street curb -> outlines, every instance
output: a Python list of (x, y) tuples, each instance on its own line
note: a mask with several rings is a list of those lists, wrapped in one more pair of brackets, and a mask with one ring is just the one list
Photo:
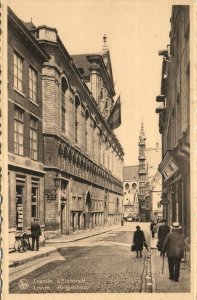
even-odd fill
[(94, 236), (102, 234), (108, 232), (112, 231), (114, 229), (110, 229), (110, 230), (103, 231), (103, 232), (93, 234), (83, 237), (76, 237), (78, 238), (62, 241), (47, 241), (46, 239), (45, 244), (61, 244), (73, 242), (88, 238)]
[[(18, 266), (26, 263), (31, 261), (35, 259), (38, 259), (42, 257), (47, 256), (53, 253), (60, 251), (62, 247), (57, 247), (56, 249), (50, 250), (47, 252), (39, 254), (35, 256), (30, 257), (20, 260), (13, 261), (9, 263), (9, 268), (13, 267), (17, 267)], [(55, 242), (45, 242), (45, 244), (55, 244), (53, 243), (59, 244), (63, 244), (77, 241), (101, 234), (112, 231), (114, 229), (120, 228), (120, 225), (119, 227), (111, 229), (109, 229), (105, 231), (99, 233), (91, 234), (87, 236), (83, 237), (77, 237), (77, 235), (75, 239), (68, 240), (61, 242), (53, 241)]]
[(9, 268), (13, 267), (17, 267), (18, 266), (26, 263), (35, 259), (40, 259), (38, 258), (44, 257), (56, 252), (60, 251), (61, 247), (58, 247), (58, 248), (51, 250), (50, 250), (47, 252), (39, 254), (35, 256), (30, 257), (20, 260), (13, 261), (9, 263)]
[(151, 254), (151, 269), (152, 283), (152, 293), (156, 293), (156, 287), (155, 272), (155, 265), (153, 261), (153, 255), (154, 255), (156, 254)]

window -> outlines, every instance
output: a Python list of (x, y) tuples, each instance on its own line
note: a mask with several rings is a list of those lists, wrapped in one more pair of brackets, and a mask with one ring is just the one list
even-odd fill
[(135, 183), (132, 184), (132, 189), (136, 189), (137, 188), (137, 184)]
[(75, 124), (74, 122), (75, 130), (75, 142), (77, 143), (79, 142), (79, 138), (78, 133), (79, 135), (78, 130), (79, 130), (78, 125), (78, 119), (79, 109), (80, 101), (78, 96), (75, 96), (75, 118), (74, 120)]
[(36, 218), (38, 217), (37, 213), (38, 201), (38, 186), (32, 186), (32, 194), (31, 198), (32, 196), (31, 207), (31, 216), (32, 218)]
[(61, 81), (61, 128), (63, 132), (64, 133), (65, 133), (66, 127), (66, 93), (68, 89), (68, 85), (65, 79), (66, 78), (62, 78)]
[(37, 130), (38, 128), (38, 122), (35, 118), (31, 117), (30, 122), (30, 158), (34, 160), (37, 160), (37, 150), (38, 140), (37, 142), (38, 134)]
[(90, 131), (90, 127), (91, 129), (90, 124), (90, 116), (88, 111), (87, 109), (85, 113), (86, 125), (85, 140), (86, 146), (86, 150), (90, 153), (91, 148), (90, 141), (91, 136)]
[(125, 185), (125, 190), (129, 190), (130, 186), (127, 182)]
[(22, 59), (18, 54), (14, 53), (14, 87), (18, 90), (22, 92), (22, 69), (23, 61)]
[(18, 230), (22, 230), (23, 228), (23, 187), (25, 186), (18, 184), (16, 186), (16, 229)]
[(29, 96), (30, 100), (35, 101), (33, 102), (37, 102), (37, 72), (31, 67), (29, 67)]
[(16, 107), (15, 106), (14, 117), (14, 153), (18, 155), (23, 155), (24, 146), (23, 145), (24, 135), (23, 115), (23, 111), (20, 109)]

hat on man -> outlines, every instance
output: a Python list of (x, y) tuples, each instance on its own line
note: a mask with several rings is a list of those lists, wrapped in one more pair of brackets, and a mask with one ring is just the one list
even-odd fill
[(174, 229), (181, 229), (180, 223), (178, 222), (173, 222), (171, 228)]

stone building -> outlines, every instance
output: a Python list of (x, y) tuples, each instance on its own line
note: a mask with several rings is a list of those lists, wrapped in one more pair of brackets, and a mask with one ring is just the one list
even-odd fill
[(141, 125), (141, 129), (140, 133), (138, 147), (139, 145), (139, 154), (138, 158), (139, 162), (138, 170), (139, 182), (139, 190), (138, 195), (139, 207), (139, 211), (140, 219), (145, 220), (149, 218), (150, 209), (149, 204), (149, 199), (146, 199), (148, 189), (147, 182), (147, 173), (146, 154), (146, 138), (144, 130), (144, 125), (142, 121)]
[(150, 192), (149, 190), (150, 196), (150, 219), (156, 221), (158, 220), (156, 219), (163, 219), (163, 211), (161, 203), (162, 187), (162, 177), (159, 171), (158, 171), (151, 177), (150, 182), (150, 188), (149, 186)]
[(138, 165), (136, 166), (125, 166), (123, 169), (123, 196), (124, 214), (124, 218), (130, 216), (135, 218), (139, 216), (139, 212), (138, 193), (139, 186), (138, 169)]
[(160, 164), (159, 169), (163, 176), (163, 186), (162, 201), (164, 217), (167, 218), (169, 225), (174, 221), (179, 221), (183, 228), (186, 237), (190, 237), (190, 93), (192, 89), (190, 82), (190, 15), (189, 6), (184, 6), (176, 5), (172, 7), (171, 23), (170, 42), (166, 50), (159, 51), (159, 55), (163, 55), (161, 86), (161, 94), (155, 98), (157, 102), (161, 102), (161, 106), (155, 110), (159, 115), (159, 128), (162, 138), (162, 160)]
[(147, 147), (145, 151), (146, 155), (147, 172), (146, 193), (146, 197), (147, 207), (150, 211), (149, 215), (149, 219), (154, 220), (158, 219), (159, 218), (163, 218), (162, 207), (160, 201), (161, 201), (162, 183), (162, 177), (160, 173), (158, 172), (158, 168), (161, 161), (161, 148), (159, 147), (159, 143), (157, 142), (155, 147)]
[(58, 234), (67, 234), (118, 222), (121, 220), (123, 203), (123, 150), (117, 138), (107, 123), (107, 119), (113, 107), (115, 92), (109, 51), (106, 49), (100, 53), (96, 54), (70, 56), (59, 36), (56, 29), (44, 25), (29, 29), (42, 47), (50, 56), (50, 60), (44, 63), (42, 71), (43, 105), (43, 130), (44, 148), (45, 194), (45, 222), (46, 236), (54, 236)]
[[(139, 138), (139, 158), (138, 156), (139, 164), (138, 168), (139, 182), (139, 189), (138, 193), (139, 203), (139, 208), (140, 218), (145, 221), (150, 221), (151, 219), (155, 219), (156, 215), (161, 215), (160, 211), (161, 211), (160, 203), (157, 202), (162, 200), (156, 197), (156, 191), (158, 187), (159, 183), (159, 177), (162, 177), (158, 173), (158, 167), (161, 160), (161, 149), (158, 142), (155, 147), (146, 147), (146, 140), (143, 121), (141, 125), (141, 130)], [(161, 192), (161, 186), (160, 188), (160, 194)], [(158, 190), (157, 195), (158, 196), (159, 192)], [(157, 181), (157, 186), (156, 184)]]
[[(29, 228), (33, 217), (39, 218), (41, 226), (44, 230), (44, 180), (43, 147), (42, 124), (42, 64), (49, 59), (48, 55), (40, 46), (36, 40), (24, 25), (17, 17), (12, 10), (8, 8), (8, 102), (8, 166), (9, 188), (9, 198), (8, 202), (9, 210), (9, 246), (13, 248), (16, 234)], [(43, 234), (41, 239), (43, 241)]]

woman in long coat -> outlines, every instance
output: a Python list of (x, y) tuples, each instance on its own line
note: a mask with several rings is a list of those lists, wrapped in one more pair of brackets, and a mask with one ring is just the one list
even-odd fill
[(144, 232), (140, 229), (140, 226), (136, 226), (136, 230), (137, 229), (134, 234), (133, 242), (135, 245), (136, 252), (137, 254), (137, 258), (138, 256), (139, 251), (140, 253), (140, 257), (142, 257), (142, 252), (145, 240)]

